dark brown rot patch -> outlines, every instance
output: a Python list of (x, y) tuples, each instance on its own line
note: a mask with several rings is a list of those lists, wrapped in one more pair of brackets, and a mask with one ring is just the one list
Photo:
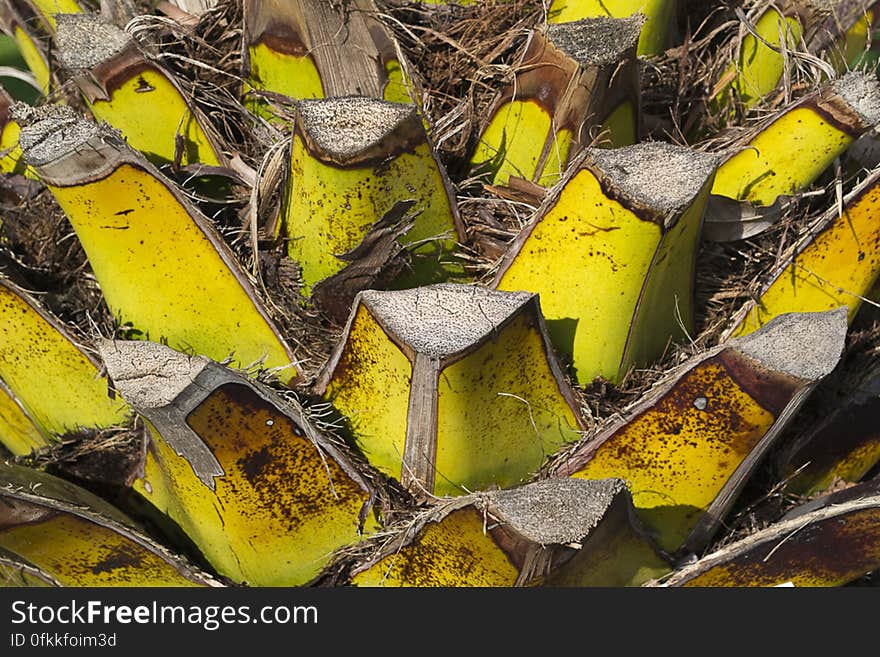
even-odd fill
[(281, 53), (296, 57), (303, 57), (309, 55), (309, 49), (306, 45), (300, 33), (287, 23), (277, 22), (273, 22), (267, 26), (263, 32), (252, 45), (256, 46), (262, 43), (275, 52)]
[(258, 522), (261, 517), (292, 532), (311, 522), (329, 518), (333, 514), (354, 518), (370, 496), (346, 471), (351, 465), (341, 466), (332, 453), (315, 444), (292, 417), (261, 396), (247, 384), (229, 383), (218, 388), (188, 416), (187, 422), (213, 452), (227, 474), (218, 480), (217, 495), (227, 503), (233, 502), (251, 510), (253, 515), (249, 522)]
[(249, 452), (247, 456), (239, 460), (242, 470), (250, 481), (254, 481), (265, 475), (266, 471), (271, 465), (271, 454), (267, 446), (263, 448), (255, 451)]
[(94, 564), (91, 568), (92, 573), (96, 575), (104, 573), (108, 573), (118, 569), (130, 568), (137, 569), (142, 567), (142, 559), (141, 550), (130, 544), (124, 543), (115, 547), (100, 560)]
[(755, 360), (733, 349), (727, 349), (718, 354), (718, 361), (723, 364), (730, 377), (760, 405), (775, 416), (779, 416), (791, 400), (796, 392), (803, 386), (805, 382), (792, 376), (770, 370)]

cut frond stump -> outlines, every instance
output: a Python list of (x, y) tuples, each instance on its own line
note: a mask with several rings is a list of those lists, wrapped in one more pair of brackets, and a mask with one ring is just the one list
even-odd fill
[(727, 112), (731, 118), (736, 118), (735, 107), (746, 111), (769, 99), (774, 92), (781, 92), (786, 79), (792, 79), (798, 68), (798, 57), (815, 66), (822, 59), (829, 69), (841, 73), (854, 66), (867, 44), (872, 0), (786, 0), (778, 4), (755, 0), (745, 3), (744, 19), (728, 49), (721, 51), (710, 101), (712, 110), (719, 113)]
[(791, 312), (821, 311), (847, 305), (849, 323), (854, 319), (864, 300), (880, 276), (880, 169), (877, 169), (850, 191), (839, 206), (836, 202), (812, 225), (808, 233), (778, 258), (776, 263), (764, 280), (758, 294), (733, 313), (730, 322), (721, 339), (748, 334), (782, 313)]
[(178, 554), (148, 537), (144, 530), (104, 500), (69, 482), (29, 467), (0, 463), (0, 586), (137, 587), (178, 587), (221, 586), (220, 582)]
[(661, 584), (667, 587), (768, 587), (786, 585), (798, 587), (837, 587), (846, 585), (880, 567), (880, 481), (874, 480), (819, 499), (792, 510), (779, 521), (678, 570)]
[(546, 574), (558, 586), (637, 586), (651, 578), (668, 573), (672, 568), (653, 546), (649, 538), (640, 532), (625, 485), (621, 480), (585, 481), (557, 479), (536, 482), (508, 489), (474, 493), (441, 503), (416, 518), (352, 568), (351, 583), (357, 586), (528, 586), (540, 583)]
[[(775, 113), (743, 138), (740, 144), (731, 147), (725, 160), (718, 168), (707, 211), (706, 238), (721, 241), (740, 239), (760, 233), (780, 215), (787, 198), (806, 189), (859, 137), (873, 129), (880, 121), (880, 82), (874, 74), (855, 71), (824, 84), (821, 88)], [(754, 221), (756, 217), (766, 221)]]
[(830, 16), (826, 16), (815, 33), (811, 43), (811, 51), (827, 58), (836, 71), (854, 70), (870, 66), (872, 51), (876, 49), (876, 38), (880, 6), (876, 0), (858, 0), (850, 2), (840, 2)]
[(646, 365), (660, 358), (670, 341), (693, 335), (693, 305), (694, 263), (707, 198), (717, 162), (716, 157), (687, 148), (660, 142), (648, 142), (618, 149), (588, 149), (573, 164), (511, 246), (496, 275), (495, 286), (501, 290), (538, 292), (553, 343), (560, 353), (571, 356), (579, 383), (588, 385), (597, 375), (618, 382), (633, 365)]
[(858, 483), (880, 463), (880, 363), (876, 357), (866, 370), (853, 372), (852, 379), (846, 382), (834, 398), (837, 402), (819, 422), (785, 448), (779, 456), (777, 466), (785, 482), (785, 493), (801, 495), (815, 495), (840, 482)]
[[(288, 243), (288, 255), (301, 266), (304, 295), (314, 295), (324, 308), (343, 322), (357, 291), (378, 286), (377, 281), (384, 272), (394, 287), (409, 287), (464, 277), (461, 264), (455, 262), (454, 253), (464, 235), (452, 187), (436, 155), (414, 106), (357, 96), (297, 101), (290, 157), (290, 176), (286, 186), (283, 224)], [(390, 273), (385, 268), (405, 248), (407, 252), (406, 270)]]
[(553, 469), (556, 474), (589, 479), (619, 477), (629, 482), (637, 512), (663, 549), (671, 554), (700, 551), (706, 546), (742, 487), (769, 448), (818, 383), (839, 364), (847, 329), (845, 308), (819, 313), (788, 314), (778, 317), (757, 332), (706, 351), (670, 374), (642, 399), (626, 410), (623, 416), (563, 458)]
[(378, 12), (372, 0), (350, 0), (340, 3), (323, 0), (244, 0), (243, 58), (245, 86), (244, 90), (245, 102), (258, 111), (276, 94), (293, 99), (315, 99), (354, 95), (405, 103), (417, 102), (418, 96), (410, 80), (404, 58), (390, 32), (378, 18)]
[(877, 0), (792, 0), (792, 4), (799, 5), (801, 20), (805, 27), (803, 37), (808, 52), (827, 61), (839, 73), (856, 68), (860, 56), (864, 54), (872, 39), (871, 31), (877, 27)]
[[(733, 111), (736, 104), (746, 110), (753, 107), (778, 87), (783, 78), (786, 66), (791, 67), (792, 52), (797, 50), (804, 32), (805, 19), (815, 6), (812, 2), (785, 2), (781, 9), (767, 3), (752, 2), (750, 12), (744, 17), (754, 25), (741, 24), (735, 39), (729, 49), (730, 55), (724, 68), (719, 71), (710, 100), (713, 111), (718, 113), (728, 111), (731, 117), (735, 116)], [(756, 9), (760, 13), (755, 16)]]
[(633, 144), (639, 139), (641, 119), (638, 61), (634, 50), (644, 20), (640, 15), (625, 19), (597, 18), (546, 26), (531, 33), (516, 69), (516, 78), (498, 96), (488, 113), (472, 163), (477, 172), (486, 167), (492, 170), (491, 184), (506, 184), (511, 175), (547, 186), (557, 183), (571, 160), (584, 148), (596, 144), (617, 147)]
[(546, 456), (579, 437), (580, 419), (572, 392), (566, 384), (546, 334), (537, 295), (526, 293), (505, 293), (469, 285), (442, 284), (400, 291), (364, 291), (357, 296), (342, 339), (316, 385), (316, 393), (324, 395), (347, 420), (349, 433), (374, 466), (400, 481), (416, 495), (457, 495), (467, 491), (518, 484), (539, 468)]
[(548, 23), (562, 23), (575, 21), (587, 18), (609, 17), (616, 18), (624, 18), (642, 15), (644, 24), (638, 39), (637, 55), (644, 56), (658, 55), (672, 45), (672, 41), (677, 4), (677, 0), (551, 0), (548, 12)]
[(77, 85), (94, 117), (118, 129), (131, 147), (145, 154), (155, 164), (172, 163), (176, 166), (199, 164), (218, 167), (228, 165), (228, 159), (223, 153), (219, 137), (202, 112), (187, 98), (174, 77), (150, 59), (128, 33), (93, 13), (57, 14), (56, 48), (54, 52), (60, 65)]
[(349, 581), (350, 585), (361, 587), (510, 587), (515, 585), (520, 573), (505, 551), (486, 530), (487, 518), (479, 497), (467, 495), (445, 503), (418, 518), (352, 568)]
[[(52, 444), (53, 438), (82, 429), (105, 428), (127, 424), (131, 413), (122, 400), (110, 398), (107, 380), (101, 376), (99, 363), (74, 338), (66, 327), (23, 290), (0, 274), (0, 381), (8, 395), (0, 395), (0, 405), (13, 412), (20, 406), (20, 412), (3, 418), (4, 424), (16, 417), (14, 424), (20, 428), (21, 432), (0, 434), (0, 442), (18, 456)], [(30, 419), (33, 425), (29, 426), (25, 419)], [(33, 424), (39, 429), (34, 435)]]
[(237, 260), (211, 223), (174, 185), (140, 154), (128, 147), (115, 132), (81, 118), (64, 106), (47, 106), (36, 109), (18, 104), (18, 121), (23, 125), (20, 137), (24, 157), (62, 207), (83, 247), (102, 292), (118, 324), (145, 337), (222, 361), (230, 356), (237, 365), (276, 368), (281, 380), (287, 383), (296, 373), (293, 354), (279, 333)]
[(516, 488), (487, 492), (488, 512), (495, 521), (490, 530), (520, 569), (520, 583), (533, 586), (616, 587), (641, 585), (649, 580), (670, 572), (672, 565), (644, 529), (635, 512), (630, 494), (623, 480), (611, 478), (602, 480), (547, 479)]
[(298, 404), (247, 377), (203, 357), (191, 357), (155, 343), (140, 341), (102, 341), (98, 348), (118, 393), (145, 419), (150, 437), (143, 470), (131, 486), (143, 500), (182, 529), (212, 567), (235, 582), (256, 586), (302, 586), (314, 578), (335, 549), (357, 542), (377, 525), (372, 507), (377, 495), (364, 466), (357, 465), (341, 448), (320, 432)]

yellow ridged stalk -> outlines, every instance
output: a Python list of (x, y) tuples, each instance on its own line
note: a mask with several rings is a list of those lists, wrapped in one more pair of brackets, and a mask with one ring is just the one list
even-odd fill
[(531, 32), (516, 68), (516, 77), (498, 96), (489, 110), (471, 164), (478, 171), (491, 168), (491, 182), (506, 184), (509, 176), (517, 176), (549, 187), (558, 182), (570, 161), (585, 147), (597, 144), (612, 147), (624, 146), (637, 142), (641, 129), (641, 111), (638, 64), (634, 48), (644, 19), (638, 16), (627, 19), (597, 18), (552, 25)]
[(373, 465), (403, 483), (416, 494), (455, 495), (479, 488), (516, 485), (537, 470), (546, 456), (579, 437), (579, 412), (547, 339), (536, 295), (525, 293), (504, 293), (466, 285), (442, 284), (401, 291), (364, 291), (357, 296), (342, 340), (318, 380), (316, 388), (344, 416), (350, 438), (358, 444)]
[(28, 171), (26, 165), (22, 159), (19, 141), (20, 127), (11, 116), (10, 111), (15, 101), (4, 89), (0, 88), (0, 171), (6, 174), (18, 174), (33, 177), (33, 173)]
[(880, 367), (875, 356), (869, 355), (866, 362), (860, 359), (853, 362), (842, 382), (834, 390), (830, 405), (822, 406), (816, 422), (806, 428), (802, 434), (785, 446), (776, 461), (777, 469), (785, 482), (784, 491), (789, 494), (811, 496), (843, 483), (856, 483), (863, 480), (880, 461), (880, 427), (876, 421), (880, 407)]
[(631, 499), (624, 483), (617, 479), (594, 481), (549, 479), (502, 490), (478, 492), (449, 501), (442, 501), (405, 524), (396, 537), (380, 546), (351, 569), (350, 584), (362, 587), (483, 587), (548, 585), (553, 586), (638, 586), (651, 577), (668, 573), (672, 567), (641, 528), (633, 515)]
[(216, 579), (148, 536), (145, 530), (101, 498), (67, 481), (31, 468), (0, 462), (0, 587), (6, 582), (19, 584), (22, 575), (27, 585), (79, 587), (192, 587), (221, 586)]
[(206, 117), (184, 93), (174, 77), (147, 56), (128, 33), (94, 14), (77, 14), (61, 14), (57, 15), (56, 56), (60, 64), (78, 86), (93, 116), (119, 130), (131, 147), (143, 153), (156, 164), (172, 163), (176, 166), (199, 164), (224, 167), (229, 161), (222, 149), (220, 139)]
[[(288, 241), (288, 255), (301, 267), (304, 294), (314, 295), (344, 321), (354, 294), (378, 277), (392, 256), (407, 248), (409, 259), (406, 269), (393, 284), (402, 288), (463, 277), (462, 266), (455, 262), (455, 251), (464, 234), (451, 185), (413, 105), (394, 103), (362, 97), (346, 97), (298, 102), (290, 153), (290, 176), (286, 183), (283, 228)], [(353, 271), (354, 282), (348, 280)]]
[(48, 31), (53, 32), (57, 29), (57, 16), (60, 14), (73, 14), (82, 13), (86, 10), (83, 4), (75, 0), (26, 0), (26, 4), (30, 5), (37, 15), (39, 15)]
[(38, 428), (41, 440), (35, 444), (37, 436), (21, 417), (16, 424), (24, 430), (17, 435), (0, 436), (0, 441), (17, 454), (27, 453), (32, 449), (51, 445), (54, 437), (84, 429), (98, 429), (127, 424), (131, 412), (121, 400), (110, 398), (107, 379), (102, 377), (100, 363), (72, 335), (69, 329), (38, 304), (33, 297), (0, 275), (0, 377), (11, 397), (2, 403), (14, 411), (13, 401)]
[(352, 0), (342, 5), (321, 0), (244, 0), (243, 58), (244, 97), (246, 103), (257, 113), (264, 113), (274, 94), (294, 99), (312, 99), (356, 95), (402, 103), (416, 102), (418, 94), (407, 72), (408, 67), (398, 45), (385, 25), (377, 18), (378, 11), (372, 0)]
[(83, 247), (107, 304), (120, 326), (128, 326), (145, 337), (220, 360), (228, 358), (241, 367), (256, 366), (274, 369), (284, 383), (297, 374), (293, 355), (233, 253), (210, 222), (173, 183), (111, 131), (77, 117), (63, 106), (34, 109), (20, 108), (27, 124), (20, 136), (24, 156), (64, 210)]
[(820, 311), (843, 306), (848, 307), (848, 319), (851, 323), (880, 274), (880, 222), (877, 218), (880, 207), (880, 170), (875, 170), (846, 195), (840, 208), (835, 202), (813, 225), (807, 234), (783, 253), (763, 280), (760, 291), (733, 314), (722, 339), (749, 334), (782, 313)]
[(733, 148), (734, 154), (719, 166), (711, 194), (760, 207), (771, 207), (781, 197), (795, 194), (812, 184), (858, 137), (872, 129), (880, 120), (880, 85), (875, 76), (856, 71), (824, 84), (819, 90), (783, 109), (762, 124), (742, 143)]
[(98, 347), (117, 390), (147, 422), (149, 445), (143, 470), (131, 487), (157, 513), (181, 528), (207, 561), (220, 573), (238, 583), (256, 586), (296, 586), (305, 584), (317, 576), (335, 550), (360, 541), (364, 532), (374, 531), (378, 525), (372, 507), (375, 495), (372, 485), (352, 460), (314, 426), (297, 403), (280, 397), (275, 391), (204, 357), (192, 357), (149, 341), (103, 341)]
[(670, 374), (647, 395), (625, 411), (622, 419), (610, 425), (570, 454), (554, 469), (558, 474), (588, 479), (619, 477), (630, 482), (634, 504), (641, 519), (656, 537), (661, 548), (670, 553), (703, 549), (753, 469), (818, 382), (835, 368), (842, 354), (846, 332), (845, 309), (819, 313), (792, 314), (779, 317), (758, 332), (704, 352)]
[(31, 24), (29, 24), (9, 2), (5, 2), (0, 5), (0, 29), (14, 40), (28, 68), (33, 75), (42, 94), (47, 95), (56, 82), (49, 67), (48, 52), (48, 45), (38, 37)]
[(585, 18), (604, 17), (623, 18), (641, 14), (645, 16), (645, 23), (640, 35), (637, 54), (641, 56), (659, 55), (672, 45), (672, 39), (674, 32), (674, 21), (677, 4), (676, 0), (552, 0), (548, 10), (548, 22), (553, 23), (560, 23), (578, 20)]
[(573, 163), (562, 182), (553, 190), (510, 247), (494, 280), (498, 290), (538, 292), (553, 342), (558, 352), (571, 356), (578, 381), (588, 385), (597, 375), (618, 382), (633, 365), (645, 365), (661, 357), (669, 342), (692, 332), (694, 262), (708, 192), (712, 182), (716, 161), (713, 156), (670, 144), (650, 142), (618, 149), (589, 149)]

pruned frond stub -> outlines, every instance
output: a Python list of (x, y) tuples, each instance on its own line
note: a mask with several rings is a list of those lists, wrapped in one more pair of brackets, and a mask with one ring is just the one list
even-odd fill
[(523, 486), (504, 490), (490, 491), (484, 493), (493, 516), (533, 542), (544, 545), (573, 543), (583, 541), (601, 521), (615, 498), (619, 495), (629, 493), (625, 482), (619, 479), (588, 480), (563, 478), (552, 478), (534, 482)]
[(57, 30), (54, 39), (60, 65), (72, 72), (80, 72), (88, 70), (118, 54), (135, 43), (130, 34), (95, 14), (86, 13), (60, 14), (56, 16)]
[[(749, 336), (731, 341), (730, 345), (772, 369), (809, 381), (819, 380), (830, 373), (837, 365), (841, 357), (848, 328), (846, 306), (831, 311), (811, 313), (787, 313), (779, 316), (757, 331)], [(808, 335), (810, 348), (803, 349)]]
[[(678, 213), (693, 202), (708, 178), (712, 176), (718, 164), (716, 156), (670, 143), (657, 141), (643, 143), (616, 149), (589, 149), (583, 163), (590, 162), (620, 190), (637, 201), (662, 213)], [(663, 175), (657, 175), (658, 163), (662, 166)]]
[(546, 28), (549, 39), (560, 49), (585, 66), (596, 66), (618, 62), (636, 43), (644, 23), (644, 15), (638, 13), (624, 18), (598, 17), (563, 23), (551, 23)]
[(350, 96), (321, 100), (301, 100), (296, 105), (303, 130), (330, 160), (346, 164), (362, 158), (365, 152), (383, 149), (388, 139), (406, 129), (405, 123), (419, 122), (414, 106), (384, 101), (361, 96)]
[(83, 119), (74, 109), (65, 105), (50, 104), (37, 107), (33, 107), (17, 102), (11, 109), (11, 114), (22, 127), (19, 139), (25, 159), (31, 165), (37, 167), (50, 163), (68, 154), (75, 153), (77, 149), (98, 137), (104, 131), (97, 123)]
[(379, 322), (399, 341), (414, 352), (434, 358), (451, 358), (472, 347), (497, 331), (512, 315), (534, 297), (528, 292), (498, 292), (483, 287), (451, 284), (439, 284), (432, 286), (392, 292), (364, 291), (361, 295), (362, 302), (370, 308)]

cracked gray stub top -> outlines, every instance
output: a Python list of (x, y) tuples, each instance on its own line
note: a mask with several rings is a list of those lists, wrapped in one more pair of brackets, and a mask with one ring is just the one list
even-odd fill
[(563, 544), (579, 542), (586, 538), (601, 521), (616, 498), (628, 490), (623, 480), (613, 478), (597, 480), (590, 480), (571, 478), (551, 478), (524, 485), (520, 487), (489, 492), (485, 494), (489, 498), (493, 515), (530, 540), (542, 544)]
[(816, 381), (830, 373), (837, 365), (843, 353), (848, 326), (846, 305), (836, 309), (822, 312), (787, 313), (774, 318), (755, 332), (730, 341), (730, 346), (755, 359), (767, 367), (809, 381)]
[(612, 149), (587, 148), (587, 157), (611, 180), (618, 189), (645, 206), (666, 214), (674, 214), (690, 205), (717, 167), (719, 160), (717, 155), (698, 151), (694, 149), (665, 142), (644, 142), (635, 145)]
[(87, 13), (77, 14), (56, 14), (57, 28), (55, 36), (56, 53), (58, 60), (65, 69), (72, 71), (88, 70), (116, 55), (134, 42), (131, 35), (113, 24), (105, 21), (98, 15)]
[(101, 127), (96, 123), (80, 117), (71, 107), (63, 105), (46, 105), (38, 107), (32, 107), (22, 103), (16, 103), (10, 107), (11, 117), (21, 125), (19, 140), (23, 157), (28, 164), (38, 167), (47, 164), (75, 151), (81, 146), (102, 133)]
[(880, 83), (876, 76), (868, 74), (862, 71), (851, 71), (831, 83), (832, 90), (840, 96), (859, 116), (864, 123), (869, 126), (876, 126), (880, 121)]
[(450, 356), (464, 351), (491, 333), (536, 295), (528, 292), (504, 292), (472, 285), (445, 283), (398, 291), (383, 291), (369, 290), (360, 293), (361, 299), (383, 326), (417, 353), (432, 357)]
[(336, 160), (345, 161), (378, 144), (389, 135), (394, 133), (399, 126), (415, 116), (415, 106), (356, 96), (302, 100), (296, 104), (304, 130), (320, 149)]
[(637, 44), (645, 19), (643, 14), (634, 14), (627, 18), (595, 17), (570, 22), (548, 25), (547, 35), (554, 45), (583, 66), (594, 66), (617, 63), (626, 51)]
[(160, 344), (146, 341), (102, 340), (98, 341), (99, 354), (116, 389), (127, 402), (137, 409), (153, 409), (168, 406), (181, 394), (212, 361), (202, 356), (190, 356)]

